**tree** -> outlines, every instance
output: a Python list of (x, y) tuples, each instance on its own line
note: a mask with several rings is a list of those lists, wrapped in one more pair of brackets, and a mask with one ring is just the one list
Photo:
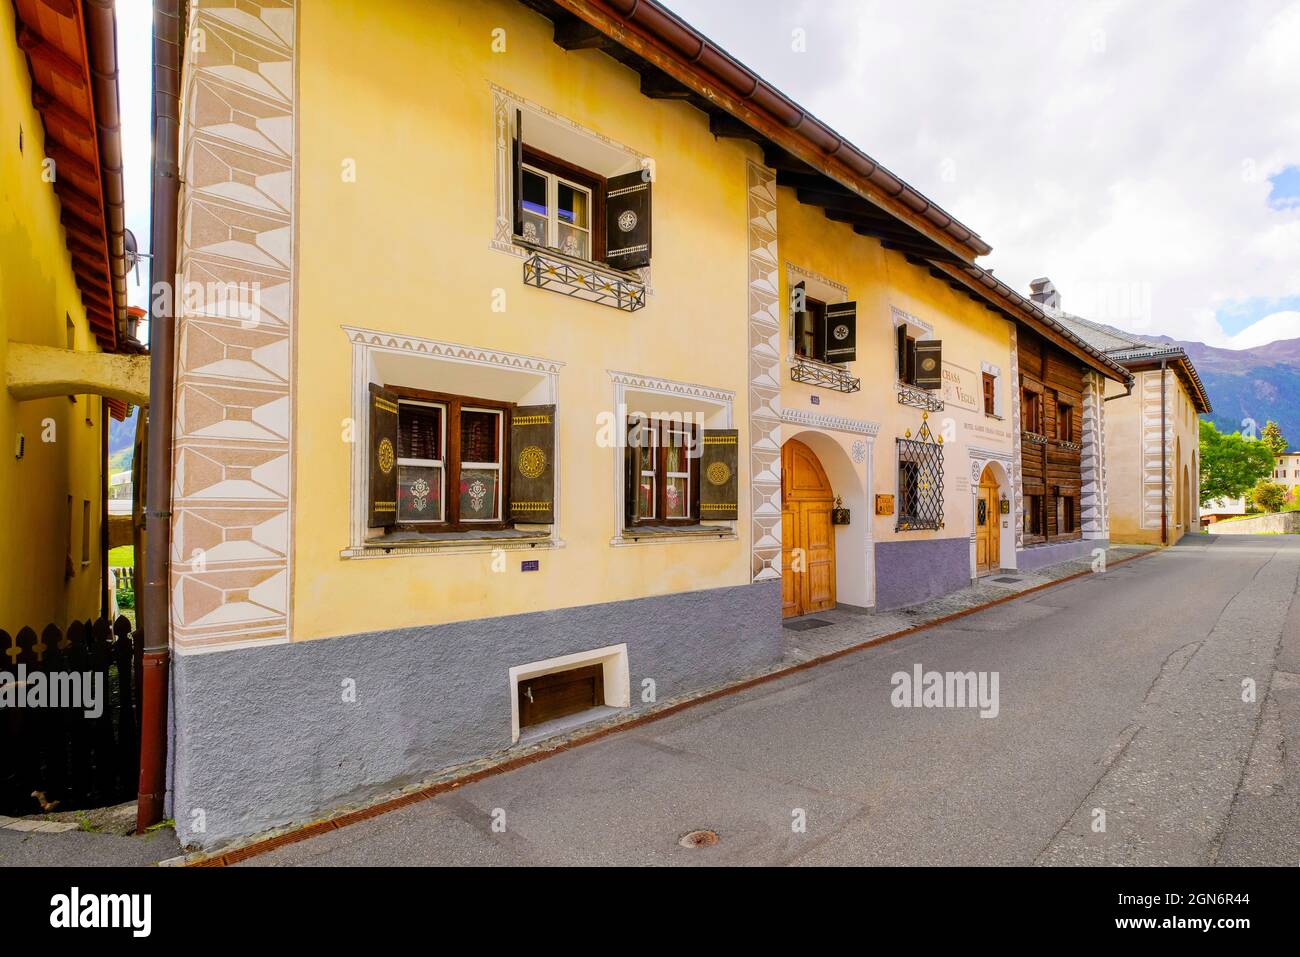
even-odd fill
[(1260, 441), (1269, 447), (1275, 457), (1283, 455), (1288, 449), (1288, 443), (1279, 426), (1274, 420), (1268, 420), (1261, 433)]
[(1255, 505), (1263, 512), (1280, 512), (1285, 502), (1286, 490), (1282, 485), (1261, 478), (1252, 490), (1251, 497)]
[(1273, 451), (1265, 442), (1246, 439), (1239, 432), (1228, 434), (1221, 433), (1212, 422), (1200, 420), (1201, 475), (1200, 488), (1200, 502), (1203, 506), (1216, 499), (1232, 499), (1246, 497), (1258, 481), (1270, 476), (1275, 467)]

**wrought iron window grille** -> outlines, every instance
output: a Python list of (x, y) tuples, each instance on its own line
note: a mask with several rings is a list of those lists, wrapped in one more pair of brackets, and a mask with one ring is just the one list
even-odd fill
[(919, 389), (908, 385), (900, 385), (898, 395), (899, 404), (907, 405), (928, 412), (935, 412), (942, 411), (945, 407), (943, 400), (930, 390)]
[(792, 381), (813, 385), (845, 393), (858, 392), (861, 387), (861, 379), (851, 375), (845, 370), (826, 364), (811, 362), (801, 358), (797, 358), (791, 368), (791, 377)]
[(636, 311), (645, 306), (645, 284), (605, 270), (594, 264), (584, 263), (553, 254), (535, 251), (524, 261), (523, 276), (525, 283), (585, 301), (592, 302), (631, 312)]
[(927, 530), (944, 528), (943, 513), (943, 450), (942, 437), (934, 435), (929, 428), (927, 412), (915, 438), (907, 431), (904, 438), (898, 438), (899, 491), (897, 531)]

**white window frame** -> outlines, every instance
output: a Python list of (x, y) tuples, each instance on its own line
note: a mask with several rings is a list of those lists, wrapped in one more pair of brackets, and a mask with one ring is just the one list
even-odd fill
[(504, 417), (500, 409), (473, 406), (461, 404), (460, 411), (462, 415), (466, 412), (477, 412), (495, 415), (497, 422), (497, 436), (496, 447), (499, 460), (494, 463), (472, 462), (460, 461), (460, 474), (467, 469), (492, 470), (497, 471), (496, 490), (496, 504), (494, 517), (474, 519), (459, 518), (462, 524), (503, 522), (501, 460), (503, 456), (503, 425)]
[[(547, 234), (543, 244), (549, 248), (568, 255), (561, 247), (559, 237), (561, 224), (585, 234), (587, 241), (585, 253), (574, 257), (588, 261), (593, 261), (593, 243), (592, 226), (595, 197), (590, 189), (566, 178), (525, 163), (522, 169), (544, 179), (547, 185)], [(578, 226), (560, 221), (558, 214), (558, 190), (561, 183), (587, 196), (588, 222), (587, 226)]]
[[(657, 510), (658, 497), (657, 476), (657, 453), (652, 458), (652, 467), (648, 470), (643, 467), (642, 458), (642, 451), (645, 447), (645, 435), (650, 437), (649, 447), (656, 450), (659, 446), (659, 437), (658, 420), (644, 420), (637, 426), (639, 434), (637, 452), (638, 474), (639, 478), (635, 505), (633, 514), (635, 519), (660, 519)], [(652, 513), (648, 515), (641, 514), (639, 508), (641, 499), (640, 486), (645, 483), (648, 476), (651, 484), (651, 500)]]
[(443, 452), (443, 458), (436, 460), (398, 457), (397, 462), (400, 482), (400, 467), (406, 466), (430, 468), (435, 467), (441, 469), (441, 487), (439, 497), (440, 510), (436, 518), (424, 519), (404, 519), (398, 514), (398, 524), (440, 524), (445, 522), (447, 482), (447, 469), (445, 461), (448, 407), (442, 403), (404, 399), (398, 399), (399, 414), (399, 431), (401, 409), (402, 405), (439, 409), (441, 413), (439, 447)]
[[(680, 515), (676, 516), (664, 515), (665, 519), (689, 517), (692, 491), (690, 477), (690, 457), (689, 453), (693, 436), (689, 430), (680, 426), (674, 427), (671, 420), (652, 420), (656, 422), (666, 423), (668, 434), (670, 439), (675, 435), (682, 436), (682, 441), (680, 447), (687, 450), (686, 462), (687, 466), (686, 470), (674, 472), (665, 470), (665, 480), (685, 478), (685, 501), (687, 505), (687, 512), (685, 516)], [(671, 440), (668, 447), (672, 447)]]

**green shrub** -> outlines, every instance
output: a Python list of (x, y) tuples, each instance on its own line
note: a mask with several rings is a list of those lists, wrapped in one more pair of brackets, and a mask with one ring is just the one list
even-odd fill
[(120, 609), (134, 609), (135, 605), (133, 589), (124, 589), (117, 592), (117, 604)]

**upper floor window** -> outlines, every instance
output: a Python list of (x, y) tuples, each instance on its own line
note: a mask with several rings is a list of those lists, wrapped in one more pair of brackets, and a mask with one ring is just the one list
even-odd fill
[(634, 157), (604, 146), (596, 147), (554, 121), (530, 112), (526, 129), (523, 110), (516, 110), (511, 162), (513, 177), (513, 231), (516, 241), (556, 250), (573, 258), (603, 263), (625, 271), (649, 265), (651, 252), (651, 175)]
[(533, 244), (547, 246), (577, 258), (600, 261), (604, 255), (603, 214), (605, 184), (602, 177), (525, 147), (522, 175), (522, 239)]
[(1022, 430), (1038, 434), (1043, 434), (1043, 398), (1040, 392), (1025, 388), (1022, 395)]
[(1062, 442), (1075, 442), (1075, 436), (1073, 410), (1074, 406), (1057, 401), (1057, 439)]
[(996, 416), (996, 379), (994, 375), (985, 371), (982, 375), (983, 401), (983, 409), (985, 414), (989, 416)]
[(423, 526), (444, 525), (451, 529), (502, 523), (504, 426), (510, 405), (454, 396), (438, 396), (405, 389), (398, 391), (398, 460), (397, 523)]
[(791, 287), (791, 317), (795, 356), (828, 363), (843, 363), (856, 360), (856, 301), (829, 303), (808, 294), (805, 282), (801, 281)]
[(896, 356), (899, 381), (904, 384), (913, 385), (916, 379), (915, 350), (917, 340), (909, 334), (908, 326), (901, 324), (896, 327)]

